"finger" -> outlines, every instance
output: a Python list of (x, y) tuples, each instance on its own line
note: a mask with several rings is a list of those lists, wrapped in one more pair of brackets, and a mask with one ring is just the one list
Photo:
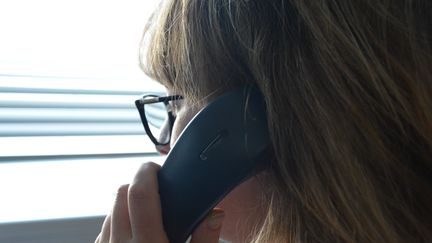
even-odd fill
[(159, 194), (158, 190), (157, 173), (160, 168), (160, 166), (154, 163), (146, 163), (141, 166), (129, 188), (128, 199), (129, 213), (133, 238), (139, 242), (169, 242), (163, 228), (162, 217)]
[(109, 214), (105, 219), (103, 224), (102, 226), (102, 230), (100, 234), (99, 235), (99, 241), (97, 241), (101, 243), (105, 243), (109, 242), (110, 236), (110, 231), (111, 217)]
[(131, 229), (128, 210), (127, 198), (129, 185), (123, 185), (118, 189), (111, 216), (110, 240), (113, 242), (124, 242), (131, 238)]
[(192, 235), (192, 238), (190, 243), (218, 243), (224, 217), (224, 211), (221, 209), (213, 209), (207, 217), (195, 230)]

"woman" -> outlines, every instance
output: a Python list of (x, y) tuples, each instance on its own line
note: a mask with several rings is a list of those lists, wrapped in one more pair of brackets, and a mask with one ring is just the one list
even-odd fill
[[(166, 86), (170, 93), (185, 97), (184, 102), (176, 107), (177, 117), (171, 135), (171, 145), (194, 114), (215, 97), (234, 86), (249, 83), (256, 84), (264, 95), (268, 113), (268, 123), (276, 159), (268, 170), (236, 188), (221, 203), (195, 231), (192, 242), (216, 242), (219, 237), (235, 242), (429, 242), (432, 238), (432, 73), (431, 18), (432, 4), (429, 0), (408, 1), (364, 0), (349, 1), (335, 0), (235, 0), (165, 0), (150, 21), (143, 40), (148, 48), (142, 52), (142, 66), (145, 72)], [(156, 178), (158, 167), (147, 163), (140, 169), (131, 185), (120, 188), (112, 215), (108, 216), (97, 242), (167, 242), (161, 220)], [(158, 146), (159, 151), (167, 153), (170, 146)], [(225, 217), (222, 229), (220, 220)]]

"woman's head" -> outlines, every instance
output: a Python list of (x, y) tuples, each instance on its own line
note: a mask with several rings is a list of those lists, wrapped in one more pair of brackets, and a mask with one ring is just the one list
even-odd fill
[(152, 16), (143, 39), (146, 49), (141, 52), (142, 67), (151, 76), (166, 86), (171, 92), (183, 95), (190, 104), (204, 104), (217, 95), (234, 86), (246, 83), (255, 83), (264, 95), (267, 107), (269, 126), (276, 158), (269, 171), (268, 203), (269, 207), (266, 219), (257, 238), (263, 241), (280, 242), (288, 240), (304, 242), (377, 242), (424, 241), (431, 238), (432, 212), (431, 188), (432, 128), (432, 91), (431, 2), (427, 0), (412, 1), (364, 0), (355, 1), (329, 0), (310, 1), (294, 0), (189, 0), (175, 1), (167, 0), (162, 2), (159, 10)]

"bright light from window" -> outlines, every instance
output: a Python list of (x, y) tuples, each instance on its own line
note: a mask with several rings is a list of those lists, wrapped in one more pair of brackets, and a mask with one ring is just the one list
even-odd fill
[(93, 159), (62, 161), (50, 161), (26, 163), (0, 163), (0, 191), (3, 196), (0, 202), (0, 223), (35, 220), (102, 215), (106, 215), (111, 209), (116, 190), (120, 185), (130, 183), (139, 166), (144, 162), (151, 161), (160, 163), (161, 157), (137, 157), (135, 158), (111, 159)]
[(157, 0), (73, 0), (1, 0), (0, 5), (0, 74), (30, 73), (39, 75), (98, 76), (122, 78), (129, 77), (143, 77), (138, 67), (138, 47), (146, 21), (158, 2)]

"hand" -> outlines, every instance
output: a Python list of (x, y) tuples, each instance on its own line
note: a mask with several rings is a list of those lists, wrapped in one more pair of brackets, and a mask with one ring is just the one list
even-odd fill
[[(168, 243), (169, 241), (163, 227), (161, 208), (158, 190), (157, 175), (160, 166), (154, 163), (143, 164), (135, 176), (133, 182), (129, 185), (121, 186), (118, 190), (116, 198), (111, 214), (106, 217), (102, 227), (101, 232), (94, 243)], [(191, 243), (218, 243), (224, 212), (220, 209), (213, 209), (209, 215), (196, 229), (192, 235)]]

